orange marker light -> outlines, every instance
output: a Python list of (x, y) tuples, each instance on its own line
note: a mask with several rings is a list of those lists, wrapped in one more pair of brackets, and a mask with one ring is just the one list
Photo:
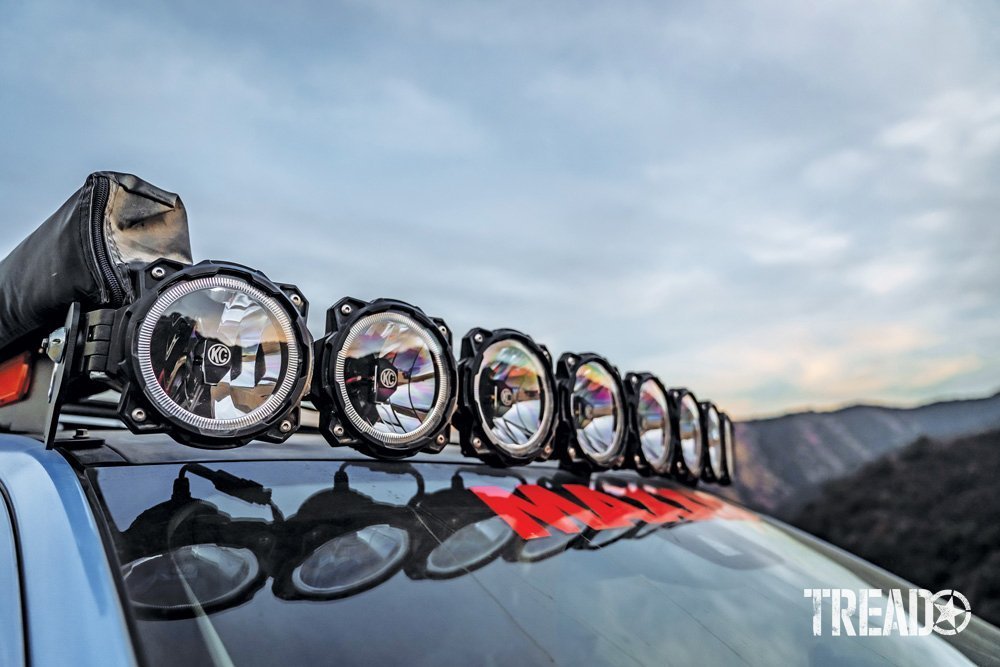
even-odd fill
[(20, 401), (27, 395), (30, 384), (32, 362), (31, 353), (26, 352), (0, 363), (0, 407)]

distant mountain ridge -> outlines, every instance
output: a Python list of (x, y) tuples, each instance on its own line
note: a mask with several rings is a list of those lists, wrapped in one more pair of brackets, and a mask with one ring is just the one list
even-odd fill
[(737, 483), (720, 493), (762, 510), (786, 519), (819, 493), (822, 483), (854, 472), (866, 464), (923, 436), (946, 440), (1000, 428), (1000, 392), (987, 398), (944, 401), (913, 408), (900, 408), (860, 405), (829, 412), (804, 412), (736, 424), (737, 456)]

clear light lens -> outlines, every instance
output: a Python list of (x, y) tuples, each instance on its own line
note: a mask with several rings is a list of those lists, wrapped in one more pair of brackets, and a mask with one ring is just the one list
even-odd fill
[(691, 394), (684, 394), (680, 402), (679, 419), (679, 435), (683, 459), (688, 469), (695, 475), (700, 474), (700, 466), (702, 443), (701, 429), (699, 418), (700, 412), (696, 401)]
[(490, 560), (513, 538), (514, 533), (501, 517), (492, 517), (487, 519), (470, 524), (459, 529), (432, 551), (428, 557), (426, 565), (428, 576), (445, 577), (454, 576), (475, 568)]
[(657, 382), (648, 378), (640, 387), (637, 411), (640, 442), (644, 459), (659, 472), (668, 464), (669, 446), (671, 436), (666, 395)]
[(289, 315), (277, 300), (241, 279), (227, 276), (214, 276), (179, 283), (169, 288), (155, 301), (138, 328), (135, 350), (146, 386), (157, 406), (167, 414), (202, 430), (222, 433), (249, 427), (273, 417), (282, 408), (298, 377), (300, 352)]
[(385, 524), (377, 524), (333, 538), (314, 550), (292, 573), (291, 579), (293, 587), (301, 594), (309, 596), (332, 597), (349, 594), (380, 582), (392, 573), (401, 563), (409, 550), (409, 537), (405, 530)]
[(552, 400), (546, 390), (546, 366), (538, 356), (518, 340), (506, 339), (490, 344), (483, 353), (481, 365), (473, 383), (474, 399), (487, 436), (494, 444), (515, 455), (523, 456), (534, 452), (545, 439), (553, 419)]
[(734, 438), (734, 429), (732, 420), (728, 418), (725, 421), (725, 440), (726, 466), (727, 472), (731, 480), (735, 479)]
[(577, 439), (581, 447), (598, 463), (607, 464), (618, 456), (622, 439), (621, 419), (622, 411), (622, 403), (619, 390), (610, 371), (598, 361), (590, 361), (579, 366), (576, 370), (574, 387), (571, 400), (571, 410), (575, 424)]
[(139, 559), (123, 566), (122, 573), (128, 597), (132, 604), (140, 609), (163, 612), (190, 612), (197, 608), (222, 605), (239, 597), (254, 584), (261, 572), (256, 556), (249, 549), (207, 544), (197, 544), (178, 548), (170, 551)]
[(707, 419), (708, 427), (707, 437), (709, 458), (710, 464), (713, 474), (717, 477), (722, 474), (722, 448), (723, 444), (722, 439), (721, 420), (718, 410), (712, 405), (708, 411)]
[(363, 317), (352, 325), (335, 359), (334, 382), (339, 388), (351, 423), (369, 437), (389, 447), (402, 447), (436, 430), (441, 426), (450, 391), (449, 378), (443, 358), (444, 352), (436, 337), (422, 325), (407, 315), (394, 311), (384, 311)]

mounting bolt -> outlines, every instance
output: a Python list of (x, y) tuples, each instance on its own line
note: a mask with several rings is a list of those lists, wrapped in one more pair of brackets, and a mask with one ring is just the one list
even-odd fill
[(166, 272), (163, 267), (157, 266), (152, 269), (150, 273), (151, 277), (155, 279), (161, 279), (165, 276)]
[(482, 441), (480, 438), (476, 437), (472, 439), (472, 443), (475, 448), (478, 449), (482, 447)]
[(570, 458), (576, 458), (577, 453), (575, 448), (571, 446), (567, 448), (567, 454), (568, 454)]
[(641, 458), (637, 453), (634, 458), (634, 460), (637, 465), (641, 465)]
[(304, 303), (302, 297), (294, 292), (290, 297), (291, 302), (297, 307), (301, 307)]
[(484, 339), (483, 335), (480, 333), (476, 333), (473, 338), (474, 342), (478, 343), (482, 343)]
[(443, 434), (439, 434), (436, 439), (437, 444), (442, 445), (446, 444), (447, 443), (447, 439), (445, 435)]
[(638, 384), (638, 377), (634, 375), (632, 376), (631, 377), (631, 382), (633, 385)]
[(293, 426), (292, 422), (289, 420), (285, 420), (280, 423), (279, 428), (280, 432), (287, 433), (291, 431)]
[(145, 410), (141, 408), (135, 408), (131, 413), (132, 419), (136, 422), (144, 422), (147, 416)]
[(573, 367), (576, 363), (576, 358), (572, 356), (570, 356), (566, 358), (566, 363), (568, 367)]
[(551, 444), (545, 446), (544, 450), (543, 450), (546, 455), (548, 455), (552, 454), (553, 450), (553, 448)]
[(353, 310), (352, 306), (349, 304), (345, 304), (341, 306), (340, 310), (343, 315), (349, 315)]
[(448, 335), (448, 331), (446, 327), (442, 325), (439, 325), (438, 328), (441, 333), (446, 336)]
[(64, 356), (66, 340), (69, 335), (65, 327), (61, 327), (51, 333), (44, 344), (47, 356), (55, 363), (60, 363)]
[(339, 424), (333, 427), (333, 433), (337, 438), (344, 436), (345, 432), (344, 428)]

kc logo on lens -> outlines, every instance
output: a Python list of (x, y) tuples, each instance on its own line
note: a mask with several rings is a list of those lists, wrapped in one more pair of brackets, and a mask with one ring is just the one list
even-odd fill
[(396, 387), (398, 381), (396, 369), (386, 368), (381, 371), (379, 377), (380, 384), (385, 388), (390, 389)]
[(225, 366), (229, 364), (231, 360), (231, 351), (229, 347), (220, 343), (216, 343), (209, 347), (206, 354), (208, 361), (215, 366)]
[(499, 399), (502, 406), (509, 407), (513, 404), (514, 400), (514, 396), (513, 392), (510, 388), (504, 387), (499, 394)]

